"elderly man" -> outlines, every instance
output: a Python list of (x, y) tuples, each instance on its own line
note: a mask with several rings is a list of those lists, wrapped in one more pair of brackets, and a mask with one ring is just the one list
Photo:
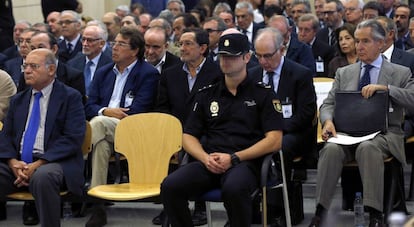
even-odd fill
[[(106, 184), (107, 178), (109, 158), (114, 151), (113, 147), (115, 128), (120, 120), (129, 115), (138, 113), (147, 112), (153, 108), (153, 103), (156, 96), (159, 74), (157, 70), (144, 60), (144, 40), (141, 33), (136, 28), (123, 27), (112, 44), (112, 59), (115, 64), (108, 64), (102, 67), (95, 73), (95, 77), (91, 84), (89, 91), (89, 97), (85, 108), (87, 119), (91, 119), (90, 122), (92, 130), (92, 142), (93, 146), (92, 157), (92, 171), (91, 188), (99, 185)], [(87, 227), (103, 226), (106, 222), (106, 213), (102, 204), (98, 203), (95, 207), (94, 212), (86, 224)]]
[[(258, 159), (264, 155), (278, 150), (281, 146), (282, 134), (281, 116), (271, 102), (276, 100), (273, 91), (265, 86), (259, 86), (247, 75), (246, 66), (250, 59), (249, 44), (247, 37), (235, 29), (225, 30), (219, 42), (219, 49), (220, 67), (225, 76), (216, 84), (203, 89), (195, 96), (195, 103), (189, 115), (184, 128), (183, 147), (196, 161), (188, 163), (169, 175), (163, 182), (161, 186), (161, 194), (164, 208), (174, 227), (184, 227), (193, 226), (187, 200), (192, 196), (196, 196), (208, 191), (213, 187), (220, 187), (222, 191), (222, 197), (231, 226), (246, 227), (251, 225), (252, 211), (252, 202), (249, 195), (258, 187)], [(247, 101), (253, 105), (246, 105)]]
[(254, 20), (253, 6), (248, 2), (242, 1), (236, 4), (235, 9), (235, 16), (239, 31), (240, 31), (248, 37), (249, 42), (251, 46), (252, 49), (253, 47), (253, 43), (256, 34), (259, 29), (263, 28), (263, 25), (255, 23)]
[(218, 17), (211, 17), (206, 19), (203, 25), (203, 29), (207, 31), (209, 35), (209, 56), (213, 61), (217, 61), (218, 57), (217, 58), (218, 50), (218, 42), (221, 35), (223, 31), (227, 29), (226, 25), (222, 19)]
[(363, 20), (363, 11), (364, 1), (362, 0), (347, 0), (344, 2), (344, 6), (345, 18), (346, 22), (349, 23), (356, 25)]
[(76, 195), (82, 195), (83, 180), (83, 159), (81, 148), (85, 132), (85, 114), (83, 108), (81, 95), (75, 90), (67, 86), (55, 79), (56, 65), (56, 58), (52, 51), (45, 49), (38, 49), (29, 53), (23, 65), (26, 83), (32, 87), (20, 93), (12, 98), (8, 114), (4, 122), (4, 127), (0, 134), (0, 183), (3, 187), (0, 191), (0, 201), (6, 201), (7, 195), (25, 188), (29, 190), (35, 198), (36, 208), (39, 215), (41, 226), (48, 227), (60, 226), (61, 198), (59, 194), (61, 189), (67, 187), (68, 190)]
[(355, 31), (356, 49), (360, 62), (346, 66), (337, 70), (334, 83), (330, 92), (320, 108), (320, 120), (322, 124), (322, 138), (326, 141), (332, 136), (336, 137), (337, 133), (334, 122), (335, 96), (338, 90), (353, 91), (360, 90), (363, 98), (369, 98), (377, 91), (385, 91), (389, 93), (390, 105), (394, 109), (388, 113), (388, 131), (383, 134), (379, 134), (371, 140), (367, 140), (353, 146), (345, 146), (329, 142), (320, 150), (317, 175), (316, 202), (316, 211), (310, 226), (322, 226), (333, 197), (337, 182), (341, 175), (343, 164), (353, 159), (357, 161), (363, 185), (363, 204), (369, 212), (370, 220), (370, 226), (385, 226), (383, 222), (384, 174), (384, 159), (393, 156), (402, 163), (406, 163), (404, 151), (404, 136), (402, 128), (404, 109), (413, 110), (412, 104), (414, 99), (414, 82), (411, 78), (412, 74), (409, 68), (388, 62), (382, 57), (381, 53), (386, 33), (380, 23), (372, 19), (361, 22)]
[(82, 51), (81, 34), (81, 16), (77, 12), (69, 10), (64, 10), (60, 16), (59, 23), (62, 27), (62, 35), (64, 39), (59, 42), (59, 61), (66, 62), (76, 56), (78, 52)]

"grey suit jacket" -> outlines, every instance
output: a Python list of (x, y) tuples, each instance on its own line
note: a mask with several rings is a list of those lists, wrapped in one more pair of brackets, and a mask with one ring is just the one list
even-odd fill
[[(404, 107), (411, 111), (414, 107), (414, 82), (411, 78), (411, 72), (409, 68), (392, 63), (390, 63), (384, 60), (381, 67), (379, 76), (378, 83), (389, 87), (390, 106), (393, 110), (389, 112), (388, 121), (388, 130), (384, 137), (387, 141), (391, 154), (399, 160), (404, 165), (406, 164), (406, 160), (404, 152), (404, 133), (401, 126), (404, 119)], [(320, 108), (320, 119), (322, 124), (327, 120), (333, 120), (335, 104), (335, 95), (336, 91), (356, 91), (358, 88), (361, 64), (362, 63), (354, 63), (337, 70), (334, 82), (332, 88)]]

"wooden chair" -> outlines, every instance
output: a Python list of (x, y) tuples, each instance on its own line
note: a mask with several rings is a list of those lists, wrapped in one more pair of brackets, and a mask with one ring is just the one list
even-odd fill
[(88, 191), (88, 195), (105, 200), (116, 201), (126, 201), (144, 199), (159, 196), (160, 192), (160, 185), (162, 181), (168, 174), (168, 167), (171, 156), (175, 153), (181, 150), (182, 136), (182, 127), (180, 121), (172, 115), (161, 113), (144, 113), (129, 116), (121, 120), (116, 127), (114, 143), (115, 150), (125, 156), (128, 162), (129, 183), (105, 185), (96, 186)]
[[(84, 141), (82, 145), (82, 151), (83, 155), (87, 155), (92, 150), (92, 146), (91, 142), (92, 132), (91, 127), (88, 121), (86, 121), (86, 128)], [(10, 194), (7, 196), (9, 199), (18, 200), (29, 201), (34, 200), (34, 199), (31, 193), (26, 191), (21, 191), (23, 192), (17, 192)], [(68, 193), (68, 191), (63, 191), (59, 194), (62, 196), (69, 194)]]

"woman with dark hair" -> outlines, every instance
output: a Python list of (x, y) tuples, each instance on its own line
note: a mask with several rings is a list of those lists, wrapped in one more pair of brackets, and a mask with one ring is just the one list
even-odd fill
[(335, 77), (336, 70), (339, 68), (356, 62), (357, 60), (355, 41), (354, 33), (356, 26), (348, 23), (345, 23), (344, 25), (335, 30), (336, 39), (338, 40), (337, 45), (338, 45), (339, 55), (333, 58), (330, 62), (328, 68), (328, 77)]

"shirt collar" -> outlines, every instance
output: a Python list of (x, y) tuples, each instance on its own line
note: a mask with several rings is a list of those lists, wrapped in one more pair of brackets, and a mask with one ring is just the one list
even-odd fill
[[(196, 71), (197, 76), (200, 71), (206, 60), (206, 58), (204, 57), (202, 62), (197, 66)], [(182, 67), (182, 68), (188, 75), (190, 72), (188, 68), (187, 63), (184, 63)]]
[(114, 65), (113, 70), (116, 75), (120, 74), (124, 75), (128, 75), (129, 73), (135, 65), (137, 62), (137, 60), (135, 60), (135, 61), (130, 64), (130, 65), (125, 68), (124, 72), (121, 73), (117, 68), (116, 66), (117, 66), (116, 64)]
[(386, 58), (388, 61), (391, 61), (392, 54), (394, 49), (394, 44), (392, 44), (389, 48), (382, 53)]
[[(381, 54), (369, 65), (375, 66), (374, 67), (379, 69), (381, 67), (383, 60), (383, 58)], [(366, 65), (368, 64), (362, 62), (361, 64), (361, 68), (362, 68)]]
[(89, 57), (84, 58), (86, 59), (86, 63), (88, 63), (88, 61), (91, 61), (95, 64), (93, 65), (97, 65), (100, 57), (102, 54), (102, 52), (100, 52), (97, 56), (92, 59), (87, 58)]
[[(53, 79), (53, 81), (45, 87), (39, 91), (41, 92), (43, 97), (49, 97), (52, 91), (53, 85), (55, 81), (55, 79)], [(38, 90), (34, 89), (32, 89), (32, 95), (33, 95), (38, 92), (39, 92)]]

